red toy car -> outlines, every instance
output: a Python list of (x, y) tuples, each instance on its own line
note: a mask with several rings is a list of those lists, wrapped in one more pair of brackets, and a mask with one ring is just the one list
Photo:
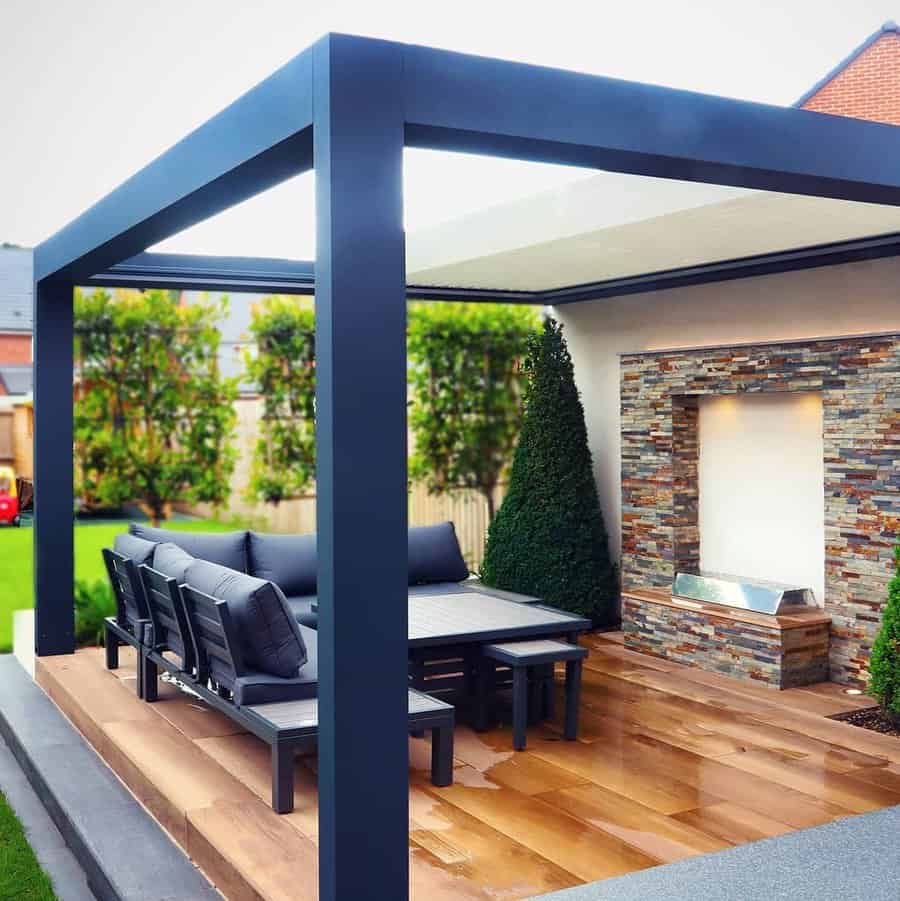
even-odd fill
[(11, 467), (0, 466), (0, 525), (6, 525), (19, 526), (21, 522), (19, 504), (17, 493), (15, 475)]

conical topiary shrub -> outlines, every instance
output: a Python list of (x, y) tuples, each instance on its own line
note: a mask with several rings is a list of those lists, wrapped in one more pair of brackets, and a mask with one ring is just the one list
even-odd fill
[(898, 568), (888, 587), (888, 598), (882, 614), (882, 623), (871, 652), (869, 693), (878, 700), (884, 713), (896, 722), (900, 722), (900, 545), (894, 550)]
[(596, 625), (611, 625), (615, 617), (616, 573), (609, 556), (608, 542), (593, 475), (582, 404), (575, 385), (572, 361), (559, 323), (548, 318), (541, 333), (530, 339), (525, 368), (529, 380), (525, 392), (525, 415), (513, 463), (508, 490), (500, 508), (490, 526), (481, 576), (486, 585), (537, 596), (550, 604), (593, 619)]

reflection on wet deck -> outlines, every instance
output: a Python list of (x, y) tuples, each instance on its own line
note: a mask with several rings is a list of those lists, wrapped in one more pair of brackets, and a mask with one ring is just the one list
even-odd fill
[[(410, 739), (410, 873), (413, 899), (516, 899), (624, 873), (900, 803), (900, 741), (827, 719), (828, 715), (868, 703), (827, 685), (777, 692), (625, 651), (616, 634), (583, 637), (591, 649), (584, 675), (580, 741), (561, 741), (560, 722), (530, 728), (528, 751), (513, 753), (508, 725), (480, 735), (465, 727), (457, 728), (455, 785), (436, 789), (428, 779), (429, 749), (425, 740)], [(83, 650), (74, 656), (39, 660), (38, 680), (111, 766), (229, 898), (303, 899), (316, 897), (317, 833), (315, 757), (297, 760), (296, 811), (280, 818), (269, 809), (269, 753), (266, 747), (229, 720), (165, 685), (159, 703), (149, 706), (135, 699), (133, 662), (113, 674), (104, 669), (100, 652)]]

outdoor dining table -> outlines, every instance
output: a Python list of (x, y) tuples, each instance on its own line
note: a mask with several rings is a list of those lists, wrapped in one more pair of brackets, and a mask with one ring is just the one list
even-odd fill
[(472, 644), (552, 636), (567, 636), (574, 642), (578, 633), (591, 628), (590, 620), (537, 603), (524, 603), (505, 599), (473, 590), (467, 590), (454, 593), (435, 595), (413, 595), (408, 598), (408, 636), (410, 649), (447, 644)]
[[(464, 590), (447, 594), (409, 595), (408, 600), (408, 640), (410, 649), (432, 646), (470, 644), (554, 636), (564, 636), (574, 643), (579, 633), (591, 628), (590, 621), (582, 617), (538, 603), (526, 603), (509, 600), (474, 590)], [(312, 604), (312, 612), (318, 612), (318, 602)]]

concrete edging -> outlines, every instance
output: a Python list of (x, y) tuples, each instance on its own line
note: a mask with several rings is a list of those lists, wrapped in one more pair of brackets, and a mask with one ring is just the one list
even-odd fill
[(0, 656), (0, 733), (86, 875), (88, 886), (101, 901), (222, 901), (219, 894), (152, 817), (127, 790), (11, 654)]

